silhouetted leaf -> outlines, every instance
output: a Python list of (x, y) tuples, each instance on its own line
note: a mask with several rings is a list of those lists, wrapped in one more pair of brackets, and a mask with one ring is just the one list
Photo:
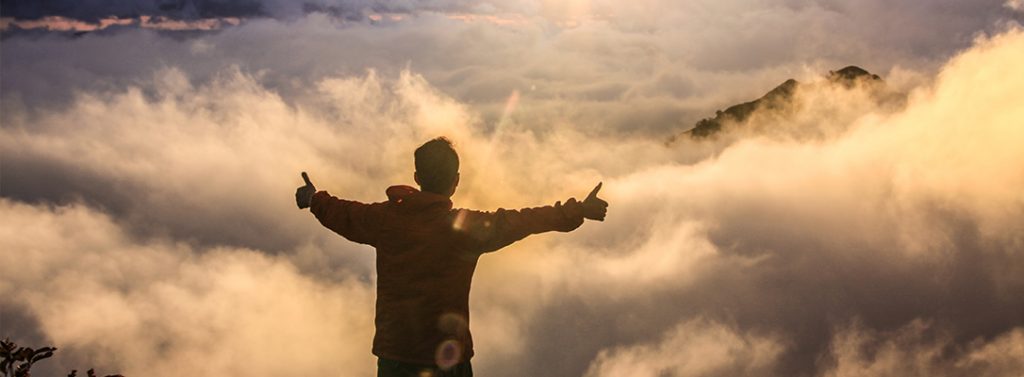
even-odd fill
[(32, 348), (26, 347), (21, 347), (15, 354), (14, 360), (21, 361), (28, 361), (31, 356), (32, 356), (33, 352)]
[(37, 352), (32, 358), (30, 362), (34, 363), (40, 360), (48, 358), (52, 356), (53, 356), (53, 350), (46, 350), (45, 348), (38, 351), (45, 351), (43, 352)]
[(16, 344), (15, 344), (8, 339), (4, 339), (6, 340), (0, 341), (0, 350), (4, 353), (2, 354), (8, 355), (16, 348)]

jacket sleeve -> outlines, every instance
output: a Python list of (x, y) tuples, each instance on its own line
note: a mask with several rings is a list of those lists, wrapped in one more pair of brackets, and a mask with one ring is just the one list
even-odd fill
[(310, 210), (322, 225), (351, 241), (374, 246), (377, 242), (380, 231), (380, 225), (383, 221), (385, 203), (379, 203), (367, 204), (355, 201), (351, 201), (337, 198), (324, 191), (319, 191), (313, 195), (310, 204)]
[(492, 252), (509, 245), (530, 235), (552, 231), (569, 232), (579, 227), (584, 222), (582, 204), (571, 197), (565, 204), (559, 202), (549, 206), (513, 210), (499, 209), (494, 212), (486, 212), (467, 210), (459, 210), (455, 215), (453, 226), (455, 230), (464, 234), (469, 249), (478, 253)]

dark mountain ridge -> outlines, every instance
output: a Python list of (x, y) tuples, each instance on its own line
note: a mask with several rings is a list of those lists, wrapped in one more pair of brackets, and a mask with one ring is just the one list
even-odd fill
[[(793, 104), (792, 100), (797, 90), (809, 84), (803, 84), (794, 79), (789, 79), (756, 100), (731, 106), (723, 110), (716, 111), (715, 116), (698, 121), (693, 128), (671, 138), (669, 144), (681, 138), (687, 137), (697, 140), (709, 138), (723, 131), (723, 127), (740, 124), (748, 120), (754, 112), (766, 110), (782, 110), (791, 108)], [(858, 85), (865, 85), (880, 93), (885, 90), (885, 84), (881, 77), (856, 66), (848, 66), (837, 71), (831, 71), (825, 77), (827, 83), (833, 85), (840, 85), (845, 88), (851, 89)]]

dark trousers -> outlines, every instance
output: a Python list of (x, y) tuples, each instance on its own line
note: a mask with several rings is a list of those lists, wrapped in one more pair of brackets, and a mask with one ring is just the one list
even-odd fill
[(381, 358), (378, 358), (378, 377), (473, 377), (473, 371), (469, 360), (462, 363), (458, 364), (447, 370), (443, 370), (434, 365), (424, 365), (408, 363)]

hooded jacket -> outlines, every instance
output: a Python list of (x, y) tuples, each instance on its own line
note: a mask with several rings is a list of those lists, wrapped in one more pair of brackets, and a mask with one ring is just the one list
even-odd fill
[(550, 206), (489, 212), (453, 208), (451, 198), (405, 186), (391, 186), (386, 191), (388, 201), (368, 204), (336, 198), (325, 191), (319, 191), (312, 197), (310, 209), (322, 225), (351, 241), (376, 247), (377, 291), (373, 354), (382, 358), (425, 365), (462, 362), (470, 359), (474, 354), (469, 325), (468, 301), (471, 282), (478, 258), (483, 253), (495, 251), (530, 235), (550, 231), (569, 232), (583, 224), (582, 204), (571, 197), (565, 204), (557, 203)]

